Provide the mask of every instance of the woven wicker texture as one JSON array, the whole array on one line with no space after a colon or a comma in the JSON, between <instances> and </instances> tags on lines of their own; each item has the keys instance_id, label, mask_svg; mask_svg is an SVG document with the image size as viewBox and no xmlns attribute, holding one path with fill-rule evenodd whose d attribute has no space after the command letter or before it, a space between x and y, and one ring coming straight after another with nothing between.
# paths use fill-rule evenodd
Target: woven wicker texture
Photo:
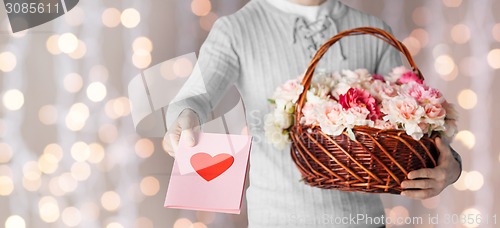
<instances>
[{"instance_id":1,"label":"woven wicker texture","mask_svg":"<svg viewBox=\"0 0 500 228\"><path fill-rule=\"evenodd\" d=\"M306 90L299 97L296 107L295 116L295 122L289 134L292 140L291 154L294 162L300 171L305 182L312 186L328 189L337 189L345 191L358 191L374 193L389 193L398 194L402 191L401 182L406 179L409 172L415 169L436 167L438 155L434 140L439 135L435 133L430 136L424 136L419 140L415 140L403 131L399 130L384 130L368 127L355 127L353 131L356 137L356 141L351 140L346 132L335 137L323 133L319 128L301 125L300 120L302 116L301 108L305 105ZM370 27L362 27L342 32L333 37L321 46L309 64L302 83L304 88L309 88L317 64L332 45L340 39L347 36L366 35L372 35L385 41L400 51L407 59L409 63L420 78L424 79L421 73L417 68L411 55L407 48L392 35L383 30Z\"/></svg>"}]
</instances>

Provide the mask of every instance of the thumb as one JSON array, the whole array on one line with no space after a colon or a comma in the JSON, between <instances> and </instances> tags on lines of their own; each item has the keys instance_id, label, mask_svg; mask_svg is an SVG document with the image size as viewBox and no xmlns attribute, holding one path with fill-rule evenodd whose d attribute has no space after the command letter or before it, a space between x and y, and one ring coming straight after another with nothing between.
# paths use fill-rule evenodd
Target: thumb
<instances>
[{"instance_id":1,"label":"thumb","mask_svg":"<svg viewBox=\"0 0 500 228\"><path fill-rule=\"evenodd\" d=\"M183 141L187 147L192 147L196 145L196 141L195 134L193 130L194 129L186 129L182 131L181 136L181 141Z\"/></svg>"},{"instance_id":2,"label":"thumb","mask_svg":"<svg viewBox=\"0 0 500 228\"><path fill-rule=\"evenodd\" d=\"M451 157L451 149L450 149L448 144L443 140L441 138L438 137L435 139L435 143L438 150L440 154L439 155L439 162L437 163L441 163L444 162L450 155Z\"/></svg>"}]
</instances>

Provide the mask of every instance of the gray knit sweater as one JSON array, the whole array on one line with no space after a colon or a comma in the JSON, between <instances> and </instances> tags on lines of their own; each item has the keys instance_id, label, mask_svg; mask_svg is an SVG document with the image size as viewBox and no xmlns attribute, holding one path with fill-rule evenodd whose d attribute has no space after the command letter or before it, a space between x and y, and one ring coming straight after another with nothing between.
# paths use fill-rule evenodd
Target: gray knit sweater
<instances>
[{"instance_id":1,"label":"gray knit sweater","mask_svg":"<svg viewBox=\"0 0 500 228\"><path fill-rule=\"evenodd\" d=\"M328 2L329 10L323 15L319 15L320 22L310 25L300 16L282 12L264 0L253 0L237 12L231 15L217 20L200 51L198 62L203 78L192 76L181 91L182 96L188 97L190 93L197 93L197 88L205 86L209 96L200 96L180 102L176 108L169 109L169 115L176 116L183 108L191 108L198 114L202 122L209 120L210 108L218 102L232 84L237 86L246 107L247 121L251 133L254 137L250 159L250 169L249 173L250 185L246 192L248 210L249 228L268 227L308 227L380 227L381 224L364 224L365 220L351 220L352 216L379 217L384 214L383 206L378 195L374 194L350 193L334 190L325 190L308 186L300 181L300 174L291 159L289 149L279 151L265 141L263 126L263 116L272 110L266 101L276 88L287 80L296 77L304 72L313 54L322 43L340 31L363 26L371 26L389 30L388 26L381 20L351 8L336 0ZM401 63L398 52L382 41L369 36L346 37L333 46L323 58L318 67L329 71L348 69L366 68L371 72L383 74Z\"/></svg>"}]
</instances>

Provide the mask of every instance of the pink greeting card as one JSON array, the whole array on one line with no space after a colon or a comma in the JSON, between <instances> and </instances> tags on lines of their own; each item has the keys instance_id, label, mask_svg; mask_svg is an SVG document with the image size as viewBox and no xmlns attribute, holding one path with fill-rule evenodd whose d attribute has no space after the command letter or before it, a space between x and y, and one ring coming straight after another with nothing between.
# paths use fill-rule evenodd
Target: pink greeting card
<instances>
[{"instance_id":1,"label":"pink greeting card","mask_svg":"<svg viewBox=\"0 0 500 228\"><path fill-rule=\"evenodd\" d=\"M171 208L198 210L238 214L240 210L251 144L251 136L245 135L215 134L213 133L200 133L196 146L192 147L185 146L182 140L179 143L167 192L164 207Z\"/></svg>"}]
</instances>

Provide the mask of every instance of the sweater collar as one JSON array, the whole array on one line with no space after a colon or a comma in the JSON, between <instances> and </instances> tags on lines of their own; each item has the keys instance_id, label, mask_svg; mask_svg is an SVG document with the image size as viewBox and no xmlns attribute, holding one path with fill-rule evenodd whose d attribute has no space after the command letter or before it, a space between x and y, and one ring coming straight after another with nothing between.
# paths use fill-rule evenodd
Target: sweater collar
<instances>
[{"instance_id":1,"label":"sweater collar","mask_svg":"<svg viewBox=\"0 0 500 228\"><path fill-rule=\"evenodd\" d=\"M276 7L265 0L255 0L263 6L263 8L270 12L271 14L280 16L289 23L287 23L288 28L287 29L289 34L287 35L289 44L293 44L295 41L295 37L296 33L297 23L301 24L306 21L304 17L300 15L292 13L288 13L281 10ZM327 0L324 4L325 8L319 11L317 17L318 19L327 18L327 21L331 22L335 21L344 15L347 11L347 7L338 0Z\"/></svg>"}]
</instances>

